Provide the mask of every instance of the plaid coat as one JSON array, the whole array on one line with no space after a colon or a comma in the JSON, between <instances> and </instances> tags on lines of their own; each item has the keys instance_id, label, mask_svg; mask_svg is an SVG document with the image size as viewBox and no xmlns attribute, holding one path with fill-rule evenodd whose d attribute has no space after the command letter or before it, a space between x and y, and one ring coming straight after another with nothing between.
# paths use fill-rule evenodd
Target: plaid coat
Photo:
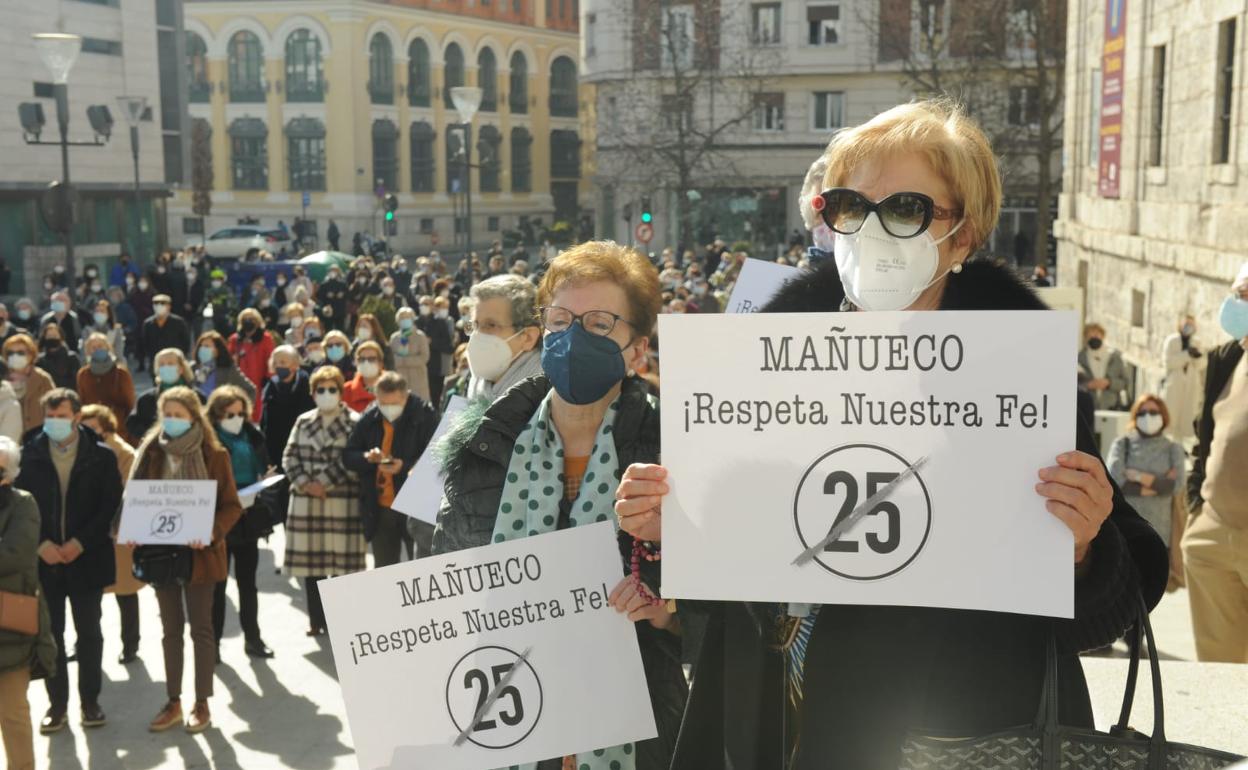
<instances>
[{"instance_id":1,"label":"plaid coat","mask_svg":"<svg viewBox=\"0 0 1248 770\"><path fill-rule=\"evenodd\" d=\"M366 549L356 475L346 469L341 458L358 415L343 406L331 421L322 420L315 409L300 415L296 420L283 454L282 464L291 486L288 514L285 565L286 573L298 577L335 576L364 570ZM310 496L301 491L313 481L322 483L328 493L325 500Z\"/></svg>"}]
</instances>

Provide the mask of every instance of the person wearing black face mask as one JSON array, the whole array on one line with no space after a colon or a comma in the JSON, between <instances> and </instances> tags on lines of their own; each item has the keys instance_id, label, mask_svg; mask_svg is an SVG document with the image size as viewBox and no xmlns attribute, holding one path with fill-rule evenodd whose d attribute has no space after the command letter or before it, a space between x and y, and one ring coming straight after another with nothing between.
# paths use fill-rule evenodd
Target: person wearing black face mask
<instances>
[{"instance_id":1,"label":"person wearing black face mask","mask_svg":"<svg viewBox=\"0 0 1248 770\"><path fill-rule=\"evenodd\" d=\"M608 520L612 517L617 475L632 463L656 463L659 455L659 418L657 405L648 398L646 383L633 375L645 358L660 304L658 277L644 255L610 242L589 242L569 249L552 261L538 292L543 333L540 346L543 375L519 382L473 421L460 422L447 448L445 494L431 548L437 554ZM606 761L628 761L638 768L667 768L686 694L674 617L658 596L658 561L636 558L637 549L646 547L622 531L618 538L623 578L610 596L613 607L638 621L636 627L659 732L657 739L594 751ZM539 768L561 767L568 758L558 757L539 764Z\"/></svg>"},{"instance_id":2,"label":"person wearing black face mask","mask_svg":"<svg viewBox=\"0 0 1248 770\"><path fill-rule=\"evenodd\" d=\"M269 360L276 346L271 336L266 332L264 319L255 308L246 308L238 316L238 331L231 335L228 342L229 352L235 359L239 368L254 386L253 393L260 393L269 375ZM260 402L256 399L249 419L253 422L258 422L260 418Z\"/></svg>"},{"instance_id":3,"label":"person wearing black face mask","mask_svg":"<svg viewBox=\"0 0 1248 770\"><path fill-rule=\"evenodd\" d=\"M1121 354L1118 350L1104 345L1105 330L1099 323L1086 324L1084 331L1085 346L1079 355L1078 363L1092 376L1087 388L1093 393L1097 410L1121 410L1127 402L1127 393L1130 383Z\"/></svg>"},{"instance_id":4,"label":"person wearing black face mask","mask_svg":"<svg viewBox=\"0 0 1248 770\"><path fill-rule=\"evenodd\" d=\"M78 355L65 345L63 333L59 325L52 323L44 326L40 339L41 352L36 362L37 366L45 371L51 376L56 387L74 389L77 385L77 373L81 367Z\"/></svg>"}]
</instances>

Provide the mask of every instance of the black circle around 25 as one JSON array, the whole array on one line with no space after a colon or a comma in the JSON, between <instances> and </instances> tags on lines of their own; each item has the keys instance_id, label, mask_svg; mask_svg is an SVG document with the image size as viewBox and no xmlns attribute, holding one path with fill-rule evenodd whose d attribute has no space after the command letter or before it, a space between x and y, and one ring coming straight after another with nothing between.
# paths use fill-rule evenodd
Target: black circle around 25
<instances>
[{"instance_id":1,"label":"black circle around 25","mask_svg":"<svg viewBox=\"0 0 1248 770\"><path fill-rule=\"evenodd\" d=\"M519 663L523 667L511 681L500 689L498 699L467 732L466 740L484 749L506 749L518 744L530 735L540 719L544 703L543 690L540 679L531 663L512 650L498 645L486 645L467 652L452 667L446 683L446 702L449 715L456 730L463 732L477 716L494 688L499 686L510 670ZM464 692L471 692L470 710L462 721L452 701L463 701ZM493 656L502 662L491 665L468 659L483 656ZM491 744L485 736L497 730L505 737ZM493 719L487 717L500 703L504 704Z\"/></svg>"}]
</instances>

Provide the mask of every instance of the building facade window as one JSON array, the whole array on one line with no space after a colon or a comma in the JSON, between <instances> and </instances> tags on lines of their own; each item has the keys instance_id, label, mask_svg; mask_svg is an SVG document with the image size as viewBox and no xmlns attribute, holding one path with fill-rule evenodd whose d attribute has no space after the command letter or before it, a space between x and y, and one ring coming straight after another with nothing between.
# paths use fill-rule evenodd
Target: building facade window
<instances>
[{"instance_id":1,"label":"building facade window","mask_svg":"<svg viewBox=\"0 0 1248 770\"><path fill-rule=\"evenodd\" d=\"M553 130L550 135L550 176L556 178L571 178L575 179L580 177L580 149L581 143L577 132L572 130Z\"/></svg>"},{"instance_id":2,"label":"building facade window","mask_svg":"<svg viewBox=\"0 0 1248 770\"><path fill-rule=\"evenodd\" d=\"M110 40L100 38L88 37L83 37L81 43L81 53L89 53L118 56L122 56L122 45L120 41Z\"/></svg>"},{"instance_id":3,"label":"building facade window","mask_svg":"<svg viewBox=\"0 0 1248 770\"><path fill-rule=\"evenodd\" d=\"M408 98L410 106L429 107L431 103L431 63L429 49L424 40L417 38L410 43L408 50Z\"/></svg>"},{"instance_id":4,"label":"building facade window","mask_svg":"<svg viewBox=\"0 0 1248 770\"><path fill-rule=\"evenodd\" d=\"M236 190L268 190L267 128L262 120L255 118L238 118L230 125L232 182L232 187Z\"/></svg>"},{"instance_id":5,"label":"building facade window","mask_svg":"<svg viewBox=\"0 0 1248 770\"><path fill-rule=\"evenodd\" d=\"M369 49L370 58L369 69L370 76L368 86L371 103L387 105L394 103L394 72L393 49L388 37L381 33L376 33L370 42Z\"/></svg>"},{"instance_id":6,"label":"building facade window","mask_svg":"<svg viewBox=\"0 0 1248 770\"><path fill-rule=\"evenodd\" d=\"M673 5L662 10L661 28L660 32L661 60L663 66L682 71L691 68L694 60L694 45L695 11L693 5Z\"/></svg>"},{"instance_id":7,"label":"building facade window","mask_svg":"<svg viewBox=\"0 0 1248 770\"><path fill-rule=\"evenodd\" d=\"M500 192L501 148L502 137L498 129L492 125L485 125L480 130L477 143L478 184L481 192Z\"/></svg>"},{"instance_id":8,"label":"building facade window","mask_svg":"<svg viewBox=\"0 0 1248 770\"><path fill-rule=\"evenodd\" d=\"M509 81L509 110L515 114L526 114L528 107L528 83L527 60L523 53L517 51L511 58Z\"/></svg>"},{"instance_id":9,"label":"building facade window","mask_svg":"<svg viewBox=\"0 0 1248 770\"><path fill-rule=\"evenodd\" d=\"M372 130L373 152L373 184L383 186L386 192L394 192L398 190L398 158L397 145L399 133L394 123L383 118L373 121Z\"/></svg>"},{"instance_id":10,"label":"building facade window","mask_svg":"<svg viewBox=\"0 0 1248 770\"><path fill-rule=\"evenodd\" d=\"M486 46L478 55L478 85L482 91L481 103L479 109L485 112L497 112L498 93L497 80L497 60L492 50Z\"/></svg>"},{"instance_id":11,"label":"building facade window","mask_svg":"<svg viewBox=\"0 0 1248 770\"><path fill-rule=\"evenodd\" d=\"M576 117L578 109L577 98L577 79L576 66L571 59L565 56L561 56L552 61L550 75L550 115L558 117Z\"/></svg>"},{"instance_id":12,"label":"building facade window","mask_svg":"<svg viewBox=\"0 0 1248 770\"><path fill-rule=\"evenodd\" d=\"M919 0L919 30L924 41L930 41L930 50L938 50L943 42L946 26L946 0ZM926 42L923 47L928 47Z\"/></svg>"},{"instance_id":13,"label":"building facade window","mask_svg":"<svg viewBox=\"0 0 1248 770\"><path fill-rule=\"evenodd\" d=\"M454 109L454 105L451 95L452 88L463 86L465 82L463 50L455 43L450 43L445 50L443 71L444 75L444 85L443 94L445 108Z\"/></svg>"},{"instance_id":14,"label":"building facade window","mask_svg":"<svg viewBox=\"0 0 1248 770\"><path fill-rule=\"evenodd\" d=\"M808 44L813 45L835 45L840 43L841 19L839 3L828 3L807 6Z\"/></svg>"},{"instance_id":15,"label":"building facade window","mask_svg":"<svg viewBox=\"0 0 1248 770\"><path fill-rule=\"evenodd\" d=\"M290 102L319 102L323 100L322 65L321 41L307 29L299 29L291 33L286 42L285 61L286 99Z\"/></svg>"},{"instance_id":16,"label":"building facade window","mask_svg":"<svg viewBox=\"0 0 1248 770\"><path fill-rule=\"evenodd\" d=\"M1027 86L1011 86L1008 95L1007 124L1016 127L1032 127L1038 125L1039 117L1039 95L1037 87Z\"/></svg>"},{"instance_id":17,"label":"building facade window","mask_svg":"<svg viewBox=\"0 0 1248 770\"><path fill-rule=\"evenodd\" d=\"M781 3L756 3L751 8L751 40L756 45L776 45L780 43L782 34L781 17Z\"/></svg>"},{"instance_id":18,"label":"building facade window","mask_svg":"<svg viewBox=\"0 0 1248 770\"><path fill-rule=\"evenodd\" d=\"M784 130L784 93L760 93L754 95L753 127L755 131L766 132L778 132Z\"/></svg>"},{"instance_id":19,"label":"building facade window","mask_svg":"<svg viewBox=\"0 0 1248 770\"><path fill-rule=\"evenodd\" d=\"M289 172L288 189L294 191L324 191L326 187L325 170L326 166L325 143L325 126L320 120L312 118L297 118L290 121L286 128Z\"/></svg>"},{"instance_id":20,"label":"building facade window","mask_svg":"<svg viewBox=\"0 0 1248 770\"><path fill-rule=\"evenodd\" d=\"M1151 166L1161 166L1163 159L1163 149L1165 105L1166 51L1165 44L1153 47L1152 64L1152 76L1150 122L1148 159Z\"/></svg>"},{"instance_id":21,"label":"building facade window","mask_svg":"<svg viewBox=\"0 0 1248 770\"><path fill-rule=\"evenodd\" d=\"M230 102L265 102L263 75L263 53L259 39L255 34L248 31L238 31L230 40L228 47L228 71L230 95Z\"/></svg>"},{"instance_id":22,"label":"building facade window","mask_svg":"<svg viewBox=\"0 0 1248 770\"><path fill-rule=\"evenodd\" d=\"M410 132L410 148L412 191L419 193L434 192L435 159L434 154L434 145L436 134L428 122L420 121L412 124Z\"/></svg>"},{"instance_id":23,"label":"building facade window","mask_svg":"<svg viewBox=\"0 0 1248 770\"><path fill-rule=\"evenodd\" d=\"M845 94L841 92L816 92L813 96L812 129L816 131L825 131L838 129L844 126L844 110Z\"/></svg>"},{"instance_id":24,"label":"building facade window","mask_svg":"<svg viewBox=\"0 0 1248 770\"><path fill-rule=\"evenodd\" d=\"M533 139L528 130L523 127L516 127L511 130L511 189L513 193L524 193L531 192L532 167L531 150Z\"/></svg>"},{"instance_id":25,"label":"building facade window","mask_svg":"<svg viewBox=\"0 0 1248 770\"><path fill-rule=\"evenodd\" d=\"M208 74L206 42L195 32L186 32L185 38L188 92L189 101L195 103L205 103L209 101L211 90Z\"/></svg>"},{"instance_id":26,"label":"building facade window","mask_svg":"<svg viewBox=\"0 0 1248 770\"><path fill-rule=\"evenodd\" d=\"M1215 126L1213 162L1217 164L1229 163L1231 154L1232 113L1235 73L1235 50L1237 35L1237 19L1233 17L1220 22L1218 30L1218 68L1215 97Z\"/></svg>"},{"instance_id":27,"label":"building facade window","mask_svg":"<svg viewBox=\"0 0 1248 770\"><path fill-rule=\"evenodd\" d=\"M449 194L463 194L466 190L467 177L465 173L464 157L463 126L457 126L450 129L446 132L445 154L446 158L446 189Z\"/></svg>"},{"instance_id":28,"label":"building facade window","mask_svg":"<svg viewBox=\"0 0 1248 770\"><path fill-rule=\"evenodd\" d=\"M663 129L667 131L684 133L690 131L693 125L692 102L689 97L671 94L663 94L660 100L660 123Z\"/></svg>"}]
</instances>

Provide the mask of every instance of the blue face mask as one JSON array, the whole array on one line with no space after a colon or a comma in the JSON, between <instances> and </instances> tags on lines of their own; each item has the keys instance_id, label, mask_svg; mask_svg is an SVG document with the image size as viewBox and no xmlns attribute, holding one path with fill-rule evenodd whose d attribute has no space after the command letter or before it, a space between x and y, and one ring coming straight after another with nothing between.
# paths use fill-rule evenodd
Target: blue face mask
<instances>
[{"instance_id":1,"label":"blue face mask","mask_svg":"<svg viewBox=\"0 0 1248 770\"><path fill-rule=\"evenodd\" d=\"M211 363L215 360L216 352L215 348L211 346L200 346L197 351L198 360L203 364L207 364Z\"/></svg>"},{"instance_id":2,"label":"blue face mask","mask_svg":"<svg viewBox=\"0 0 1248 770\"><path fill-rule=\"evenodd\" d=\"M94 312L93 315L93 320L97 326L103 326L107 323L108 319L108 314L100 312Z\"/></svg>"},{"instance_id":3,"label":"blue face mask","mask_svg":"<svg viewBox=\"0 0 1248 770\"><path fill-rule=\"evenodd\" d=\"M43 428L43 432L53 441L58 443L63 442L70 437L74 429L73 420L68 418L53 418L49 417L44 419Z\"/></svg>"},{"instance_id":4,"label":"blue face mask","mask_svg":"<svg viewBox=\"0 0 1248 770\"><path fill-rule=\"evenodd\" d=\"M588 333L579 323L574 323L567 329L544 336L541 360L544 371L558 395L570 404L585 405L593 403L604 397L626 374L622 350L613 339Z\"/></svg>"},{"instance_id":5,"label":"blue face mask","mask_svg":"<svg viewBox=\"0 0 1248 770\"><path fill-rule=\"evenodd\" d=\"M414 323L414 319L408 318L404 318L399 320L399 328L404 331L407 331L413 328Z\"/></svg>"},{"instance_id":6,"label":"blue face mask","mask_svg":"<svg viewBox=\"0 0 1248 770\"><path fill-rule=\"evenodd\" d=\"M187 419L167 417L162 419L162 427L165 434L171 438L178 438L187 432L191 426L191 421Z\"/></svg>"},{"instance_id":7,"label":"blue face mask","mask_svg":"<svg viewBox=\"0 0 1248 770\"><path fill-rule=\"evenodd\" d=\"M91 361L95 363L106 363L110 358L110 354L108 350L103 348L97 348L91 355Z\"/></svg>"},{"instance_id":8,"label":"blue face mask","mask_svg":"<svg viewBox=\"0 0 1248 770\"><path fill-rule=\"evenodd\" d=\"M290 367L275 367L275 373L279 380L285 380L290 377L290 376L293 371Z\"/></svg>"},{"instance_id":9,"label":"blue face mask","mask_svg":"<svg viewBox=\"0 0 1248 770\"><path fill-rule=\"evenodd\" d=\"M167 385L174 385L180 380L180 372L178 367L174 365L162 365L158 367L158 376L161 383Z\"/></svg>"},{"instance_id":10,"label":"blue face mask","mask_svg":"<svg viewBox=\"0 0 1248 770\"><path fill-rule=\"evenodd\" d=\"M327 355L330 361L336 363L344 357L345 353L345 349L340 345L330 345L327 350Z\"/></svg>"},{"instance_id":11,"label":"blue face mask","mask_svg":"<svg viewBox=\"0 0 1248 770\"><path fill-rule=\"evenodd\" d=\"M1223 302L1220 313L1220 324L1225 331L1238 341L1248 337L1248 300L1241 299L1237 296L1229 296Z\"/></svg>"},{"instance_id":12,"label":"blue face mask","mask_svg":"<svg viewBox=\"0 0 1248 770\"><path fill-rule=\"evenodd\" d=\"M53 301L50 306L53 313L62 313L66 312L66 306L64 302L60 301Z\"/></svg>"}]
</instances>

